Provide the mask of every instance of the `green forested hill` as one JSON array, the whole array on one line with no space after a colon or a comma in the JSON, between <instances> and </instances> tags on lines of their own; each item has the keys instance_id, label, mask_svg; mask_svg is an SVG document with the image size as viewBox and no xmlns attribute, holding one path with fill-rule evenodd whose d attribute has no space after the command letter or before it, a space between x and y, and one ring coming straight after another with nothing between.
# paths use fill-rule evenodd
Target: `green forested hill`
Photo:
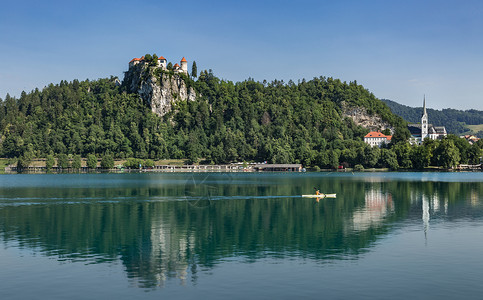
<instances>
[{"instance_id":1,"label":"green forested hill","mask_svg":"<svg viewBox=\"0 0 483 300\"><path fill-rule=\"evenodd\" d=\"M235 83L218 79L212 72L202 71L197 81L186 77L187 85L193 87L199 96L196 101L178 101L170 112L162 117L153 114L137 94L129 94L121 87L116 86L114 78L106 79L65 82L23 94L17 99L7 95L0 103L0 156L5 157L18 157L20 162L27 162L34 157L73 155L77 157L108 156L118 158L136 157L145 159L182 158L192 162L221 163L240 161L268 161L274 163L301 163L305 166L317 166L323 168L336 167L341 164L349 166L404 168L427 166L430 162L429 157L421 162L419 148L413 149L405 142L409 133L403 120L392 113L388 107L363 87L354 82L348 83L336 79L322 77L297 83L277 81L260 83L250 79ZM363 142L363 137L369 130L355 125L351 119L341 117L343 106L362 106L370 114L377 114L397 130L388 149L371 148ZM475 157L466 155L460 160L467 161ZM440 147L455 147L455 143L449 143ZM433 151L438 148L438 143L431 145Z\"/></svg>"},{"instance_id":2,"label":"green forested hill","mask_svg":"<svg viewBox=\"0 0 483 300\"><path fill-rule=\"evenodd\" d=\"M445 126L448 133L458 135L470 133L470 129L464 125L478 125L483 124L483 111L473 110L466 110L466 111L451 109L436 110L432 109L427 109L429 118L429 122L436 126ZM401 117L405 120L411 123L419 123L422 115L422 107L415 108L400 104L390 100L382 99L390 108L392 112ZM483 132L478 133L480 138L483 138Z\"/></svg>"},{"instance_id":3,"label":"green forested hill","mask_svg":"<svg viewBox=\"0 0 483 300\"><path fill-rule=\"evenodd\" d=\"M353 153L362 152L366 147L362 138L369 130L354 125L352 121L341 117L341 103L364 106L371 113L377 113L396 127L403 121L394 116L385 105L360 85L324 77L298 83L276 81L269 83L262 83L251 80L236 83L220 80L211 73L206 71L201 73L198 80L185 79L202 95L197 101L181 101L176 104L175 109L161 119L153 114L136 94L128 94L115 85L113 78L79 82L65 82L23 94L17 99L8 96L2 101L0 110L1 154L5 157L18 157L27 152L33 157L44 157L49 154L77 154L85 157L89 154L103 155L108 152L115 157L164 158L186 158L196 162L202 158L216 163L245 160L252 161L269 161L277 163L299 162L324 167L338 164L343 150L350 149Z\"/></svg>"}]
</instances>

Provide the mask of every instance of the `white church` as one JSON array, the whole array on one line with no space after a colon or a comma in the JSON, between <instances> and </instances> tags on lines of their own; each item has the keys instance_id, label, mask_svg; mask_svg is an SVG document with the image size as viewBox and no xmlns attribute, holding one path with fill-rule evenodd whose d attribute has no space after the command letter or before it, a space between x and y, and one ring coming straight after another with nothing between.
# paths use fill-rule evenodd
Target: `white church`
<instances>
[{"instance_id":1,"label":"white church","mask_svg":"<svg viewBox=\"0 0 483 300\"><path fill-rule=\"evenodd\" d=\"M440 139L448 135L444 126L434 126L428 122L428 116L426 108L425 98L424 96L423 105L423 113L421 119L421 123L408 124L408 128L411 134L411 137L409 141L412 145L416 144L421 145L426 137L433 140Z\"/></svg>"}]
</instances>

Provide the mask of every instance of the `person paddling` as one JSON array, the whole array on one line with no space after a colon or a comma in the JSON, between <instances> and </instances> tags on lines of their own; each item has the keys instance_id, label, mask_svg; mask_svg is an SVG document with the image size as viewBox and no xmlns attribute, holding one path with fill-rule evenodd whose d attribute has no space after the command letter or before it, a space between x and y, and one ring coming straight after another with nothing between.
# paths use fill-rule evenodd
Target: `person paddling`
<instances>
[{"instance_id":1,"label":"person paddling","mask_svg":"<svg viewBox=\"0 0 483 300\"><path fill-rule=\"evenodd\" d=\"M317 196L321 195L319 189L315 187L314 186L315 193ZM320 199L318 196L316 199L317 204L318 203Z\"/></svg>"},{"instance_id":2,"label":"person paddling","mask_svg":"<svg viewBox=\"0 0 483 300\"><path fill-rule=\"evenodd\" d=\"M320 193L319 188L318 190L315 186L314 188L316 195L320 195Z\"/></svg>"}]
</instances>

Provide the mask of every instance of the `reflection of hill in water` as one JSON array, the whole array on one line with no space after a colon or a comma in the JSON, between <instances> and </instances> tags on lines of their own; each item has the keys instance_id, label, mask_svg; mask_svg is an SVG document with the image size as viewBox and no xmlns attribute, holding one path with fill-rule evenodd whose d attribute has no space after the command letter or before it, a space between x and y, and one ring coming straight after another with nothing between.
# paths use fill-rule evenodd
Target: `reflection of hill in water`
<instances>
[{"instance_id":1,"label":"reflection of hill in water","mask_svg":"<svg viewBox=\"0 0 483 300\"><path fill-rule=\"evenodd\" d=\"M431 218L458 219L463 211L465 217L481 217L481 183L391 181L312 176L268 176L247 180L225 177L219 182L215 174L208 178L195 175L194 180L173 184L167 184L163 187L150 185L85 189L51 188L29 190L24 188L0 189L0 233L5 243L31 249L48 256L56 256L60 260L80 261L97 263L121 259L129 277L143 287L155 287L169 278L179 278L182 282L195 279L200 269L212 268L222 260L229 258L255 260L267 257L275 258L300 257L324 262L336 259L353 259L370 248L374 241L407 218L418 218L425 227ZM323 192L338 193L337 199L326 199L316 203L312 200L289 196L312 190L315 185ZM168 199L185 200L181 201L167 201Z\"/></svg>"}]
</instances>

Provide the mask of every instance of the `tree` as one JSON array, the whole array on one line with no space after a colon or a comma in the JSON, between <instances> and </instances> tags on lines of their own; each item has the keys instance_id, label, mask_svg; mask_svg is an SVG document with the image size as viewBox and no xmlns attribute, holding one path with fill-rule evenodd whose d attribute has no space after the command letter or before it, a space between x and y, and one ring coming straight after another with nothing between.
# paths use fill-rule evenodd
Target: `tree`
<instances>
[{"instance_id":1,"label":"tree","mask_svg":"<svg viewBox=\"0 0 483 300\"><path fill-rule=\"evenodd\" d=\"M373 167L376 165L380 158L381 152L380 148L367 146L364 151L364 165L367 167Z\"/></svg>"},{"instance_id":2,"label":"tree","mask_svg":"<svg viewBox=\"0 0 483 300\"><path fill-rule=\"evenodd\" d=\"M425 149L425 153L428 153L430 157L430 161L429 164L431 166L437 166L438 164L436 154L436 148L439 146L440 142L439 140L434 140L427 138L423 141L423 146Z\"/></svg>"},{"instance_id":3,"label":"tree","mask_svg":"<svg viewBox=\"0 0 483 300\"><path fill-rule=\"evenodd\" d=\"M72 164L72 168L76 169L80 169L81 167L81 156L79 155L74 155Z\"/></svg>"},{"instance_id":4,"label":"tree","mask_svg":"<svg viewBox=\"0 0 483 300\"><path fill-rule=\"evenodd\" d=\"M57 166L62 169L66 169L70 167L70 163L67 154L63 153L61 154L59 154L57 158Z\"/></svg>"},{"instance_id":5,"label":"tree","mask_svg":"<svg viewBox=\"0 0 483 300\"><path fill-rule=\"evenodd\" d=\"M90 169L96 169L97 167L97 159L95 155L93 154L89 154L87 157L87 167Z\"/></svg>"},{"instance_id":6,"label":"tree","mask_svg":"<svg viewBox=\"0 0 483 300\"><path fill-rule=\"evenodd\" d=\"M413 146L411 149L410 157L414 168L419 169L424 169L424 168L429 166L431 159L432 154L429 150L429 148L424 146L425 145L421 145L419 146Z\"/></svg>"},{"instance_id":7,"label":"tree","mask_svg":"<svg viewBox=\"0 0 483 300\"><path fill-rule=\"evenodd\" d=\"M106 154L102 157L101 162L101 168L104 169L110 169L114 168L114 161L113 157L109 154Z\"/></svg>"},{"instance_id":8,"label":"tree","mask_svg":"<svg viewBox=\"0 0 483 300\"><path fill-rule=\"evenodd\" d=\"M55 159L54 156L49 154L48 156L47 154L46 161L46 168L47 170L51 170L55 163Z\"/></svg>"},{"instance_id":9,"label":"tree","mask_svg":"<svg viewBox=\"0 0 483 300\"><path fill-rule=\"evenodd\" d=\"M458 149L454 144L453 140L445 138L441 142L436 150L437 156L438 165L446 169L457 166L460 161L460 153Z\"/></svg>"},{"instance_id":10,"label":"tree","mask_svg":"<svg viewBox=\"0 0 483 300\"><path fill-rule=\"evenodd\" d=\"M18 159L17 164L17 168L20 170L22 170L29 167L32 160L34 156L33 150L32 149L33 147L30 143L28 146L28 150L23 153Z\"/></svg>"},{"instance_id":11,"label":"tree","mask_svg":"<svg viewBox=\"0 0 483 300\"><path fill-rule=\"evenodd\" d=\"M482 156L483 152L481 148L479 147L477 143L471 145L468 150L467 152L468 162L471 164L479 164L480 162L480 157Z\"/></svg>"},{"instance_id":12,"label":"tree","mask_svg":"<svg viewBox=\"0 0 483 300\"><path fill-rule=\"evenodd\" d=\"M339 150L329 150L328 155L329 164L331 168L337 169L339 166L339 160L340 154Z\"/></svg>"},{"instance_id":13,"label":"tree","mask_svg":"<svg viewBox=\"0 0 483 300\"><path fill-rule=\"evenodd\" d=\"M398 161L399 167L407 169L412 168L412 163L410 153L411 155L411 148L408 142L401 142L392 147L393 151L396 153Z\"/></svg>"},{"instance_id":14,"label":"tree","mask_svg":"<svg viewBox=\"0 0 483 300\"><path fill-rule=\"evenodd\" d=\"M454 144L458 149L460 154L460 158L459 163L464 164L468 164L468 151L470 147L470 144L464 139L452 134L451 134L446 137L446 138L452 140Z\"/></svg>"},{"instance_id":15,"label":"tree","mask_svg":"<svg viewBox=\"0 0 483 300\"><path fill-rule=\"evenodd\" d=\"M411 135L408 129L407 130L407 126L402 126L400 123L400 125L396 127L394 135L392 136L391 143L392 144L394 145L400 142L404 142L408 141L411 136Z\"/></svg>"},{"instance_id":16,"label":"tree","mask_svg":"<svg viewBox=\"0 0 483 300\"><path fill-rule=\"evenodd\" d=\"M144 162L144 166L147 167L154 167L155 164L153 160L149 159L146 159Z\"/></svg>"},{"instance_id":17,"label":"tree","mask_svg":"<svg viewBox=\"0 0 483 300\"><path fill-rule=\"evenodd\" d=\"M396 154L390 149L382 149L381 152L381 163L383 167L387 167L391 169L392 170L397 170L399 167Z\"/></svg>"},{"instance_id":18,"label":"tree","mask_svg":"<svg viewBox=\"0 0 483 300\"><path fill-rule=\"evenodd\" d=\"M197 76L197 68L196 61L193 61L191 75L194 78L198 77Z\"/></svg>"}]
</instances>

